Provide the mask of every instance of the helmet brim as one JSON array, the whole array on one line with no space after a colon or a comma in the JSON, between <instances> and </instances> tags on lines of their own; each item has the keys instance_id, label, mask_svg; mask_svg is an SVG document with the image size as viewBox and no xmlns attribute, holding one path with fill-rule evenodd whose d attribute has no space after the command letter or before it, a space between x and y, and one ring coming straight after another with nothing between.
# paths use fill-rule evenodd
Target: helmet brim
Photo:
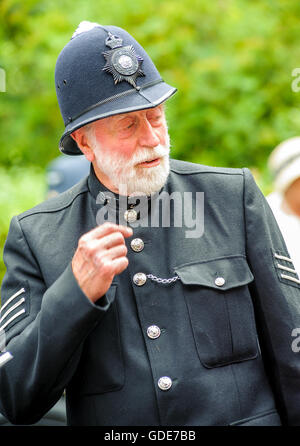
<instances>
[{"instance_id":1,"label":"helmet brim","mask_svg":"<svg viewBox=\"0 0 300 446\"><path fill-rule=\"evenodd\" d=\"M69 155L82 155L82 153L74 139L70 136L72 132L94 121L116 115L156 107L172 96L176 91L178 90L162 81L149 86L146 85L139 90L132 88L120 95L115 95L103 102L95 105L84 112L79 116L71 121L66 127L64 133L60 139L59 148L62 153Z\"/></svg>"}]
</instances>

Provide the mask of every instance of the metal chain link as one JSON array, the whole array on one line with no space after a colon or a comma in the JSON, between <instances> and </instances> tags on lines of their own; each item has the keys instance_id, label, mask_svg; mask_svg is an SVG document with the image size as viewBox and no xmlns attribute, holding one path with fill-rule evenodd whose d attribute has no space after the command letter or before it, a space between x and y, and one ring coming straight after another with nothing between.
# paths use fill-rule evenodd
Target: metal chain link
<instances>
[{"instance_id":1,"label":"metal chain link","mask_svg":"<svg viewBox=\"0 0 300 446\"><path fill-rule=\"evenodd\" d=\"M147 277L148 278L156 282L165 284L169 284L174 282L178 280L180 278L177 275L171 278L165 279L159 278L151 274L148 274Z\"/></svg>"}]
</instances>

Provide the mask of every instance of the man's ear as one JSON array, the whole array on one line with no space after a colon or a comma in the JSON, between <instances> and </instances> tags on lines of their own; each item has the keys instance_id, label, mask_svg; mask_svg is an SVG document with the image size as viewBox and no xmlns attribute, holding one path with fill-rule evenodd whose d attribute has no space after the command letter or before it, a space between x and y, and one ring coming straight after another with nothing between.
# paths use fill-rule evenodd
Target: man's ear
<instances>
[{"instance_id":1,"label":"man's ear","mask_svg":"<svg viewBox=\"0 0 300 446\"><path fill-rule=\"evenodd\" d=\"M95 158L95 156L91 146L90 147L89 139L87 138L85 130L83 128L79 128L81 129L76 130L69 135L74 139L78 146L87 159L88 161L93 162Z\"/></svg>"}]
</instances>

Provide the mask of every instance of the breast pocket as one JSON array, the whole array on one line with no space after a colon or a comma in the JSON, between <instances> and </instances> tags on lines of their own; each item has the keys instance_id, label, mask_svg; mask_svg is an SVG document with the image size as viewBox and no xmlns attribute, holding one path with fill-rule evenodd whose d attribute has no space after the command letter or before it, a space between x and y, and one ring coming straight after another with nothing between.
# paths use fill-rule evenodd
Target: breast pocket
<instances>
[{"instance_id":1,"label":"breast pocket","mask_svg":"<svg viewBox=\"0 0 300 446\"><path fill-rule=\"evenodd\" d=\"M233 363L253 359L258 355L256 330L253 307L248 285L254 279L244 256L233 256L215 259L209 261L182 265L174 269L181 280L189 314L197 350L200 360L205 367L209 368L222 366Z\"/></svg>"}]
</instances>

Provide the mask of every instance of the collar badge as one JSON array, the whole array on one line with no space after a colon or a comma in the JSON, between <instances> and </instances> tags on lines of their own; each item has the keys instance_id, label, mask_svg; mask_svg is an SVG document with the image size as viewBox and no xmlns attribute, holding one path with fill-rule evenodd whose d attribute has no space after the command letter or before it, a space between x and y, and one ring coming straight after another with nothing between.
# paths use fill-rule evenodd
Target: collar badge
<instances>
[{"instance_id":1,"label":"collar badge","mask_svg":"<svg viewBox=\"0 0 300 446\"><path fill-rule=\"evenodd\" d=\"M115 85L123 80L131 84L134 88L139 89L136 84L136 78L140 76L145 76L145 75L141 68L144 59L136 53L132 45L122 46L124 40L109 32L105 44L112 49L102 53L106 60L106 64L102 70L105 71L113 75Z\"/></svg>"}]
</instances>

